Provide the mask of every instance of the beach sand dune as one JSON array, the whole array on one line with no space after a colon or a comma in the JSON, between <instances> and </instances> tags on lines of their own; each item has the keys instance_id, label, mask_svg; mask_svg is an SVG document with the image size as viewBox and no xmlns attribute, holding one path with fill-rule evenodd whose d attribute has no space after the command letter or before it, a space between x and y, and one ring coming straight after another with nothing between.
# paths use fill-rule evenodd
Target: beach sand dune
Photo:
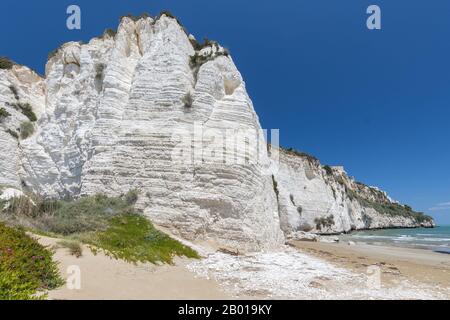
<instances>
[{"instance_id":1,"label":"beach sand dune","mask_svg":"<svg viewBox=\"0 0 450 320\"><path fill-rule=\"evenodd\" d=\"M219 285L213 280L202 279L197 277L184 266L191 260L177 257L174 265L131 264L121 260L113 259L100 252L94 255L89 248L83 246L83 256L79 258L73 256L64 248L58 248L58 240L46 237L38 237L41 244L55 248L54 259L59 262L60 272L66 279L68 275L67 271L70 266L79 266L81 274L81 290L71 290L66 286L54 291L49 292L49 299L90 300L107 299L118 300L131 299L135 300L170 299L184 299L188 300L203 299L226 299L231 298L219 289Z\"/></svg>"}]
</instances>

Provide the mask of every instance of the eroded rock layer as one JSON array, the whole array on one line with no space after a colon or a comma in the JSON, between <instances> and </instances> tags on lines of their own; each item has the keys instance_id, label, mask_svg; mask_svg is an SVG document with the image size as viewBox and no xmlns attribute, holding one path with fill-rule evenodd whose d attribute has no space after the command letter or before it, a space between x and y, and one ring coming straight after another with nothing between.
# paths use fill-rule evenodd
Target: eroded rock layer
<instances>
[{"instance_id":1,"label":"eroded rock layer","mask_svg":"<svg viewBox=\"0 0 450 320\"><path fill-rule=\"evenodd\" d=\"M277 187L281 227L285 233L291 235L297 232L311 232L329 234L347 232L354 230L386 228L411 227L431 227L435 225L431 218L421 213L415 212L407 206L402 205L388 197L386 193L375 187L370 187L356 181L348 176L342 167L331 167L321 165L319 161L312 156L294 151L281 150L279 170L275 173L274 177Z\"/></svg>"},{"instance_id":2,"label":"eroded rock layer","mask_svg":"<svg viewBox=\"0 0 450 320\"><path fill-rule=\"evenodd\" d=\"M46 66L45 80L26 67L16 66L0 70L0 146L0 186L38 193L46 197L75 197L100 193L119 195L133 189L139 190L138 209L156 223L187 239L207 241L216 245L244 250L255 250L273 247L283 243L284 235L307 229L318 232L338 232L364 228L416 225L417 221L407 216L393 218L371 208L362 200L389 201L382 197L373 200L370 195L374 189L365 190L337 169L327 176L319 163L281 152L280 170L273 174L268 168L271 163L259 122L241 76L227 51L214 41L199 45L172 17L163 14L159 17L123 18L116 33L108 32L86 44L75 42L66 43L53 53Z\"/></svg>"}]
</instances>

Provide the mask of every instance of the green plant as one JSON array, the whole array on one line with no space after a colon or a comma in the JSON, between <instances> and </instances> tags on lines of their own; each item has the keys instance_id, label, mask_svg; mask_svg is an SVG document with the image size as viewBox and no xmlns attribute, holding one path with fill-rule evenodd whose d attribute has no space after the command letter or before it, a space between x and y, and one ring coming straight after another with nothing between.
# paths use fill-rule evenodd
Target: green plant
<instances>
[{"instance_id":1,"label":"green plant","mask_svg":"<svg viewBox=\"0 0 450 320\"><path fill-rule=\"evenodd\" d=\"M189 34L187 30L177 17L172 14L172 13L167 10L162 10L159 15L153 20L157 21L158 20L164 15L175 20L181 28L182 28L186 35L190 35Z\"/></svg>"},{"instance_id":2,"label":"green plant","mask_svg":"<svg viewBox=\"0 0 450 320\"><path fill-rule=\"evenodd\" d=\"M11 61L11 60L6 57L0 57L0 69L11 69L15 63Z\"/></svg>"},{"instance_id":3,"label":"green plant","mask_svg":"<svg viewBox=\"0 0 450 320\"><path fill-rule=\"evenodd\" d=\"M18 103L16 104L15 104L28 119L32 122L33 122L37 121L37 117L34 112L33 113L32 106L28 103Z\"/></svg>"},{"instance_id":4,"label":"green plant","mask_svg":"<svg viewBox=\"0 0 450 320\"><path fill-rule=\"evenodd\" d=\"M19 100L20 97L19 96L17 88L13 85L10 85L9 88L13 94L16 100Z\"/></svg>"},{"instance_id":5,"label":"green plant","mask_svg":"<svg viewBox=\"0 0 450 320\"><path fill-rule=\"evenodd\" d=\"M13 137L17 139L19 138L19 136L16 131L9 129L7 129L6 132L8 133Z\"/></svg>"},{"instance_id":6,"label":"green plant","mask_svg":"<svg viewBox=\"0 0 450 320\"><path fill-rule=\"evenodd\" d=\"M291 203L295 206L294 196L291 194L290 195L290 199Z\"/></svg>"},{"instance_id":7,"label":"green plant","mask_svg":"<svg viewBox=\"0 0 450 320\"><path fill-rule=\"evenodd\" d=\"M113 38L114 38L117 33L118 32L110 28L109 28L105 30L103 34L103 35L107 35Z\"/></svg>"},{"instance_id":8,"label":"green plant","mask_svg":"<svg viewBox=\"0 0 450 320\"><path fill-rule=\"evenodd\" d=\"M7 271L0 271L0 301L5 300L39 300L45 298L45 296L35 296L36 290L37 285L32 281L24 282L21 278L20 272Z\"/></svg>"},{"instance_id":9,"label":"green plant","mask_svg":"<svg viewBox=\"0 0 450 320\"><path fill-rule=\"evenodd\" d=\"M80 241L91 246L92 250L102 250L114 257L132 262L142 261L155 263L159 262L172 263L172 258L176 255L181 255L196 259L199 255L193 250L185 246L156 229L149 220L135 213L132 206L137 199L138 191L132 190L125 195L115 198L110 198L103 195L98 195L72 200L58 200L44 199L31 195L9 200L9 204L0 215L1 220L11 225L22 226L26 227L34 232L57 237L63 236L69 241Z\"/></svg>"},{"instance_id":10,"label":"green plant","mask_svg":"<svg viewBox=\"0 0 450 320\"><path fill-rule=\"evenodd\" d=\"M108 230L97 233L91 237L88 243L102 250L116 259L121 259L131 263L144 262L156 263L161 262L171 264L173 263L173 257L177 255L192 258L199 258L198 254L190 248L171 238L154 227L151 222L142 216L132 214L115 217L111 220Z\"/></svg>"},{"instance_id":11,"label":"green plant","mask_svg":"<svg viewBox=\"0 0 450 320\"><path fill-rule=\"evenodd\" d=\"M317 230L321 230L324 228L330 228L335 224L333 215L331 215L327 217L316 218L314 221L315 225L316 223L316 228Z\"/></svg>"},{"instance_id":12,"label":"green plant","mask_svg":"<svg viewBox=\"0 0 450 320\"><path fill-rule=\"evenodd\" d=\"M189 40L195 51L198 51L202 49L202 45L194 38L189 38Z\"/></svg>"},{"instance_id":13,"label":"green plant","mask_svg":"<svg viewBox=\"0 0 450 320\"><path fill-rule=\"evenodd\" d=\"M293 148L289 148L287 149L279 148L285 151L286 153L298 156L304 158L305 158L311 162L319 162L319 160L315 157L311 155L304 152L299 151Z\"/></svg>"},{"instance_id":14,"label":"green plant","mask_svg":"<svg viewBox=\"0 0 450 320\"><path fill-rule=\"evenodd\" d=\"M34 112L33 113L32 107L29 103L25 103L17 102L15 103L8 103L6 104L13 107L17 110L20 110L29 120L33 122L37 121L37 117Z\"/></svg>"},{"instance_id":15,"label":"green plant","mask_svg":"<svg viewBox=\"0 0 450 320\"><path fill-rule=\"evenodd\" d=\"M150 17L150 15L149 14L144 12L145 13L141 13L143 14L137 16L130 14L120 17L120 21L121 20L126 17L134 21L135 22L141 19Z\"/></svg>"},{"instance_id":16,"label":"green plant","mask_svg":"<svg viewBox=\"0 0 450 320\"><path fill-rule=\"evenodd\" d=\"M326 174L331 176L333 175L333 171L331 167L327 165L326 164L323 168L325 169L326 173Z\"/></svg>"},{"instance_id":17,"label":"green plant","mask_svg":"<svg viewBox=\"0 0 450 320\"><path fill-rule=\"evenodd\" d=\"M177 19L171 12L167 10L162 10L164 11L161 11L158 17L161 17L162 15L166 15L166 16L171 18L177 20Z\"/></svg>"},{"instance_id":18,"label":"green plant","mask_svg":"<svg viewBox=\"0 0 450 320\"><path fill-rule=\"evenodd\" d=\"M379 213L388 215L393 216L398 216L409 217L413 219L419 223L429 222L434 219L432 217L428 216L421 212L417 212L413 211L411 207L407 205L402 205L397 203L385 202L378 202L364 198L358 195L354 192L348 189L347 193L351 200L357 200L361 206L371 208Z\"/></svg>"},{"instance_id":19,"label":"green plant","mask_svg":"<svg viewBox=\"0 0 450 320\"><path fill-rule=\"evenodd\" d=\"M58 53L60 49L61 48L57 48L48 53L48 60L49 60L56 56Z\"/></svg>"},{"instance_id":20,"label":"green plant","mask_svg":"<svg viewBox=\"0 0 450 320\"><path fill-rule=\"evenodd\" d=\"M275 177L276 176L272 175L273 188L277 198L277 202L279 199L279 195L278 184L276 180L275 181Z\"/></svg>"},{"instance_id":21,"label":"green plant","mask_svg":"<svg viewBox=\"0 0 450 320\"><path fill-rule=\"evenodd\" d=\"M105 230L108 226L110 218L114 216L131 212L131 209L124 199L120 198L111 198L101 195L81 198L73 201L68 201L47 199L43 199L37 196L25 196L11 199L7 209L5 209L2 219L12 224L25 226L48 233L61 235L65 236L77 233Z\"/></svg>"},{"instance_id":22,"label":"green plant","mask_svg":"<svg viewBox=\"0 0 450 320\"><path fill-rule=\"evenodd\" d=\"M83 254L83 249L81 244L77 241L62 240L64 241L59 241L58 244L60 246L68 249L70 254L78 258L80 258Z\"/></svg>"},{"instance_id":23,"label":"green plant","mask_svg":"<svg viewBox=\"0 0 450 320\"><path fill-rule=\"evenodd\" d=\"M363 211L361 216L363 221L365 225L370 227L370 224L371 226L373 219L366 213L364 212Z\"/></svg>"},{"instance_id":24,"label":"green plant","mask_svg":"<svg viewBox=\"0 0 450 320\"><path fill-rule=\"evenodd\" d=\"M191 93L189 92L188 92L183 96L182 101L183 103L185 108L191 108L193 104L193 98Z\"/></svg>"},{"instance_id":25,"label":"green plant","mask_svg":"<svg viewBox=\"0 0 450 320\"><path fill-rule=\"evenodd\" d=\"M52 252L38 243L37 241L29 236L22 230L12 228L0 223L0 299L34 299L39 298L34 295L38 290L54 289L60 286L64 283L59 274L57 265L52 259Z\"/></svg>"},{"instance_id":26,"label":"green plant","mask_svg":"<svg viewBox=\"0 0 450 320\"><path fill-rule=\"evenodd\" d=\"M229 50L224 48L221 49L219 44L215 41L210 40L205 38L203 43L201 44L192 38L190 41L196 51L194 55L190 59L190 67L193 69L199 68L203 64L220 56L229 56ZM208 47L211 47L212 51L208 54L200 53L201 50Z\"/></svg>"},{"instance_id":27,"label":"green plant","mask_svg":"<svg viewBox=\"0 0 450 320\"><path fill-rule=\"evenodd\" d=\"M128 191L125 196L125 200L128 205L133 205L137 202L139 195L139 191L135 189L131 189L133 190Z\"/></svg>"},{"instance_id":28,"label":"green plant","mask_svg":"<svg viewBox=\"0 0 450 320\"><path fill-rule=\"evenodd\" d=\"M96 80L101 81L104 77L104 70L106 69L106 65L104 63L100 63L95 65L96 76L95 77Z\"/></svg>"},{"instance_id":29,"label":"green plant","mask_svg":"<svg viewBox=\"0 0 450 320\"><path fill-rule=\"evenodd\" d=\"M34 127L32 123L33 122L28 121L26 122L21 123L20 128L20 135L21 139L25 139L32 135L34 132Z\"/></svg>"},{"instance_id":30,"label":"green plant","mask_svg":"<svg viewBox=\"0 0 450 320\"><path fill-rule=\"evenodd\" d=\"M1 121L7 117L11 116L11 114L3 108L0 108L0 121Z\"/></svg>"}]
</instances>

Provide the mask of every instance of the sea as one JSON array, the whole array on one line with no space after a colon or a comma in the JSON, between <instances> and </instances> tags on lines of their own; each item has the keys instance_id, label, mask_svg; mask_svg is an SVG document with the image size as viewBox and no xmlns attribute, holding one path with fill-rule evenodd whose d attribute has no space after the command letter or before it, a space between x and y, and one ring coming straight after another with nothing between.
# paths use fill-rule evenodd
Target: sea
<instances>
[{"instance_id":1,"label":"sea","mask_svg":"<svg viewBox=\"0 0 450 320\"><path fill-rule=\"evenodd\" d=\"M341 241L352 241L362 243L378 245L386 245L403 247L416 248L431 250L441 253L450 254L450 226L441 226L434 228L402 229L391 229L375 230L359 231L349 234L340 236Z\"/></svg>"}]
</instances>

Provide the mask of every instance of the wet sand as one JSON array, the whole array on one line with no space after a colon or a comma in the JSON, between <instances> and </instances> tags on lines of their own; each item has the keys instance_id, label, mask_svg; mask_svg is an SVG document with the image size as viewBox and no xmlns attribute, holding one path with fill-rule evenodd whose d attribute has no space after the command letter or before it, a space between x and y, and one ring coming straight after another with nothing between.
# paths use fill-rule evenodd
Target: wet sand
<instances>
[{"instance_id":1,"label":"wet sand","mask_svg":"<svg viewBox=\"0 0 450 320\"><path fill-rule=\"evenodd\" d=\"M426 250L372 245L357 243L349 246L348 242L332 243L297 241L292 241L288 244L301 251L323 259L337 266L346 268L358 273L367 273L368 266L378 266L381 271L381 280L383 284L389 287L402 280L408 280L413 283L418 282L432 286L436 286L436 289L444 292L450 290L450 255L438 253Z\"/></svg>"}]
</instances>

